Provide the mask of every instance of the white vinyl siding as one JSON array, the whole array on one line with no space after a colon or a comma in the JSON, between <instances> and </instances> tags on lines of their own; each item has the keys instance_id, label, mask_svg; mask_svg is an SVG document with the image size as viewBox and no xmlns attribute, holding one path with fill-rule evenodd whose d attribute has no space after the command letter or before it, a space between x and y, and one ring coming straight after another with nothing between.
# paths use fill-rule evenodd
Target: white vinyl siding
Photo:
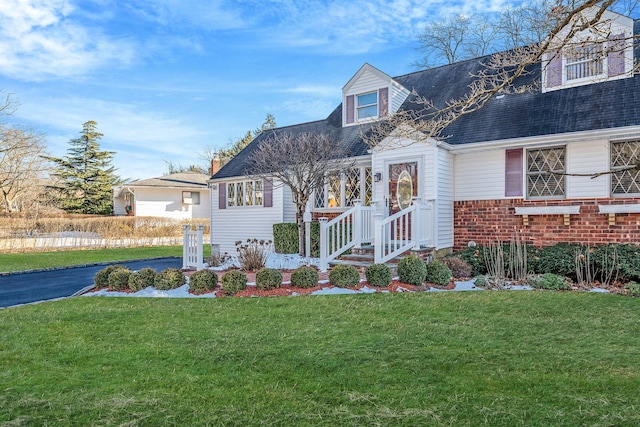
<instances>
[{"instance_id":1,"label":"white vinyl siding","mask_svg":"<svg viewBox=\"0 0 640 427\"><path fill-rule=\"evenodd\" d=\"M602 140L598 141L588 141L567 144L567 172L570 174L589 174L608 170L608 141ZM592 179L590 176L569 176L566 177L567 198L580 198L609 197L608 184L609 179L605 176Z\"/></svg>"},{"instance_id":2,"label":"white vinyl siding","mask_svg":"<svg viewBox=\"0 0 640 427\"><path fill-rule=\"evenodd\" d=\"M218 183L215 190L211 191L212 198L215 202L211 202L211 243L219 245L219 249L221 253L227 252L231 255L236 255L235 242L239 240L243 241L255 238L269 240L273 240L273 223L295 222L295 209L288 188L274 183L273 190L273 208L267 208L260 206L250 206L239 209L219 209L218 201L220 184Z\"/></svg>"},{"instance_id":3,"label":"white vinyl siding","mask_svg":"<svg viewBox=\"0 0 640 427\"><path fill-rule=\"evenodd\" d=\"M455 155L454 162L454 166L455 174L454 178L455 188L455 200L459 201L476 200L492 200L504 198L505 180L505 150L495 150L460 154Z\"/></svg>"},{"instance_id":4,"label":"white vinyl siding","mask_svg":"<svg viewBox=\"0 0 640 427\"><path fill-rule=\"evenodd\" d=\"M439 249L453 247L454 241L454 223L453 219L454 213L454 178L453 155L441 148L437 148L437 199L436 203L437 209L437 246Z\"/></svg>"},{"instance_id":5,"label":"white vinyl siding","mask_svg":"<svg viewBox=\"0 0 640 427\"><path fill-rule=\"evenodd\" d=\"M207 188L192 191L200 193L200 204L183 204L183 189L138 187L134 188L135 196L135 204L134 208L135 216L163 217L179 219L206 218L209 216L208 207L209 204Z\"/></svg>"}]
</instances>

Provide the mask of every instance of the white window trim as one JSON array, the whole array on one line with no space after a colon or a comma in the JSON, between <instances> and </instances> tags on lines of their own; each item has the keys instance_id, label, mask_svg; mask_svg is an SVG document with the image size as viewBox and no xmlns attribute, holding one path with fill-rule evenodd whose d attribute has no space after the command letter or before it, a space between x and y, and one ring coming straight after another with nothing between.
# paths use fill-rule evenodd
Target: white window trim
<instances>
[{"instance_id":1,"label":"white window trim","mask_svg":"<svg viewBox=\"0 0 640 427\"><path fill-rule=\"evenodd\" d=\"M360 93L354 95L354 109L355 107L354 116L354 122L360 122L360 123L379 119L379 90L377 89L372 91ZM369 95L374 93L376 96L376 101L375 103L359 106L358 101L359 97ZM359 110L373 107L371 106L376 106L376 114L371 116L360 118L359 115Z\"/></svg>"}]
</instances>

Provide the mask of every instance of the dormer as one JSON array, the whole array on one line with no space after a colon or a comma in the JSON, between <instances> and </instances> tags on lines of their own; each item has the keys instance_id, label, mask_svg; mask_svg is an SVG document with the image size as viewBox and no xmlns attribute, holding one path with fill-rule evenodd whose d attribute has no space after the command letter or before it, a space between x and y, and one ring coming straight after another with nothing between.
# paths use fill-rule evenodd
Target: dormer
<instances>
[{"instance_id":1,"label":"dormer","mask_svg":"<svg viewBox=\"0 0 640 427\"><path fill-rule=\"evenodd\" d=\"M377 120L395 113L410 93L410 91L398 84L388 75L367 63L365 63L343 88L343 115L342 120L343 126L355 125Z\"/></svg>"},{"instance_id":2,"label":"dormer","mask_svg":"<svg viewBox=\"0 0 640 427\"><path fill-rule=\"evenodd\" d=\"M633 19L610 11L605 11L599 23L592 27L576 33L571 42L555 49L550 49L543 57L542 91L545 92L611 80L631 77L633 66ZM574 19L590 20L595 16L593 9L588 9ZM565 39L569 29L565 27L556 37L557 41Z\"/></svg>"}]
</instances>

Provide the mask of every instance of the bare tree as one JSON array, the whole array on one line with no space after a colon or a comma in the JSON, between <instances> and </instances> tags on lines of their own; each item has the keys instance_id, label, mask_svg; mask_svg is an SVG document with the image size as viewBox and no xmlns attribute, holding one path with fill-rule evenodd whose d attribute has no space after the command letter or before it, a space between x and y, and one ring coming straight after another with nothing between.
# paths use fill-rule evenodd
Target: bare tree
<instances>
[{"instance_id":1,"label":"bare tree","mask_svg":"<svg viewBox=\"0 0 640 427\"><path fill-rule=\"evenodd\" d=\"M267 138L263 139L258 147L251 156L249 162L249 168L255 176L270 180L276 185L282 185L288 187L291 191L293 202L296 207L296 220L299 231L299 245L300 255L304 254L305 231L303 221L303 216L308 202L316 189L323 185L328 176L338 176L353 167L354 162L345 160L348 154L336 141L326 134L294 134L283 132L274 132Z\"/></svg>"},{"instance_id":2,"label":"bare tree","mask_svg":"<svg viewBox=\"0 0 640 427\"><path fill-rule=\"evenodd\" d=\"M497 93L520 93L537 89L536 84L540 79L527 79L535 83L518 84L519 78L531 73L534 64L541 64L545 54L556 55L563 49L579 46L572 44L579 33L587 30L599 36L592 38L590 43L600 39L607 40L609 35L607 23L602 18L605 11L614 4L617 0L588 0L578 3L568 0L557 4L549 13L554 25L546 37L541 42L494 54L484 59L476 73L469 76L470 81L466 93L458 98L448 100L442 105L435 105L433 101L413 93L413 101L415 108L400 111L383 120L372 124L370 131L362 132L362 137L370 146L384 149L383 143L390 146L401 144L426 142L434 138L445 138L443 131L458 118L481 109ZM612 51L612 47L602 48L602 54L606 55Z\"/></svg>"},{"instance_id":3,"label":"bare tree","mask_svg":"<svg viewBox=\"0 0 640 427\"><path fill-rule=\"evenodd\" d=\"M43 136L31 130L25 130L14 128L0 128L0 190L2 206L5 212L18 212L30 207L33 203L37 201L42 191L44 173L47 169L47 164L43 157L46 153Z\"/></svg>"}]
</instances>

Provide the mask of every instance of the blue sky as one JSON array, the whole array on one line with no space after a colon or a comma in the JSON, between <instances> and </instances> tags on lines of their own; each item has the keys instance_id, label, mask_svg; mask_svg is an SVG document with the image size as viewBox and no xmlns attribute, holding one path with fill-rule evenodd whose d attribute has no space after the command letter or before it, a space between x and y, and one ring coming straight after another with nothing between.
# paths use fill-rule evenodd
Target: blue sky
<instances>
[{"instance_id":1,"label":"blue sky","mask_svg":"<svg viewBox=\"0 0 640 427\"><path fill-rule=\"evenodd\" d=\"M500 10L509 0L323 0L232 0L1 0L0 11L0 91L13 93L21 106L10 120L44 133L50 153L58 158L66 155L69 140L78 136L84 122L95 119L102 134L101 149L115 151L114 164L122 178L140 179L161 176L166 170L165 160L181 165L202 164L197 154L206 146L221 147L261 124L268 112L275 116L278 127L325 118L341 101L341 88L366 61L392 76L416 71L412 64L418 57L416 36L425 21L474 8L483 11Z\"/></svg>"}]
</instances>

